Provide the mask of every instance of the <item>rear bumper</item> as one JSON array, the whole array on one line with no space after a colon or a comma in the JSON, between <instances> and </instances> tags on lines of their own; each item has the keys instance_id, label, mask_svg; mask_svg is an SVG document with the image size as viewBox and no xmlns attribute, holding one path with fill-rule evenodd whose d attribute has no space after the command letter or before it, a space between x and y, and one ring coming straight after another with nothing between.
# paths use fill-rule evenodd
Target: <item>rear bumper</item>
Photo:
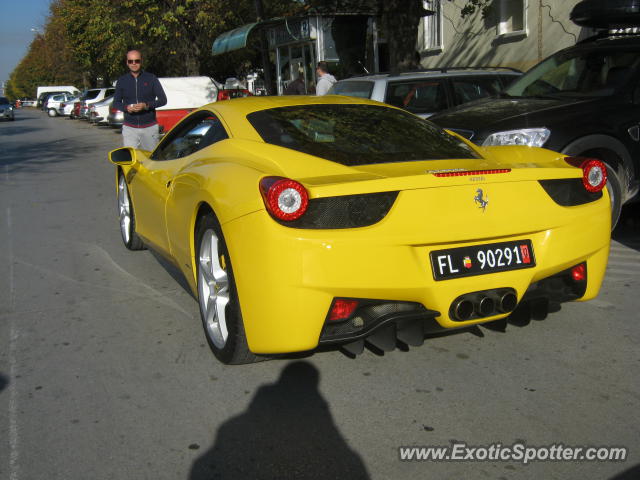
<instances>
[{"instance_id":1,"label":"rear bumper","mask_svg":"<svg viewBox=\"0 0 640 480\"><path fill-rule=\"evenodd\" d=\"M519 303L533 284L583 262L587 263L588 279L581 301L593 299L599 291L605 272L610 240L608 196L601 200L572 210L572 222L546 229L501 237L487 237L472 242L430 243L428 231L421 242L405 242L381 223L370 227L348 230L303 230L284 227L274 222L265 211L253 213L223 225L234 271L249 347L255 353L279 353L310 350L327 341L325 323L332 301L338 297L376 300L389 303L408 302L417 307L397 314L392 321L381 317L367 331L355 332L333 340L342 342L357 339L393 324L396 332L403 329L396 326L410 320L419 320L425 332L435 327L444 329L459 328L504 318L506 313L462 322L451 318L449 312L452 302L461 295L482 290L510 288L515 289ZM439 281L434 280L428 253L433 250L521 239L531 239L536 259L536 266L526 269Z\"/></svg>"}]
</instances>

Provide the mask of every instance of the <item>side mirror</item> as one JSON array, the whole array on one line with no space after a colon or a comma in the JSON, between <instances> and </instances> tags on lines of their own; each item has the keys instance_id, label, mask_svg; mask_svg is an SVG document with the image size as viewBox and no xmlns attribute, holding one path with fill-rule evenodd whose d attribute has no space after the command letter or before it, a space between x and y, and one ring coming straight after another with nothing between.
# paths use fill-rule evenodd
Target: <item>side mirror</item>
<instances>
[{"instance_id":1,"label":"side mirror","mask_svg":"<svg viewBox=\"0 0 640 480\"><path fill-rule=\"evenodd\" d=\"M109 152L108 157L109 161L115 165L133 165L136 161L136 153L134 149L130 147L122 147Z\"/></svg>"}]
</instances>

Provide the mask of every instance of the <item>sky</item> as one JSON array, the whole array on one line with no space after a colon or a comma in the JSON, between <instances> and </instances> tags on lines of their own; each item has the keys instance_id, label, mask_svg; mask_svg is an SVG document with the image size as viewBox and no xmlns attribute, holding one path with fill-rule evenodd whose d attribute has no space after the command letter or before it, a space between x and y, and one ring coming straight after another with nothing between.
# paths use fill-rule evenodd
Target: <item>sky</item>
<instances>
[{"instance_id":1,"label":"sky","mask_svg":"<svg viewBox=\"0 0 640 480\"><path fill-rule=\"evenodd\" d=\"M0 0L0 14L2 18L2 27L0 31L0 83L8 80L10 74L27 52L28 47L35 34L31 29L38 29L43 32L43 26L49 11L50 0Z\"/></svg>"}]
</instances>

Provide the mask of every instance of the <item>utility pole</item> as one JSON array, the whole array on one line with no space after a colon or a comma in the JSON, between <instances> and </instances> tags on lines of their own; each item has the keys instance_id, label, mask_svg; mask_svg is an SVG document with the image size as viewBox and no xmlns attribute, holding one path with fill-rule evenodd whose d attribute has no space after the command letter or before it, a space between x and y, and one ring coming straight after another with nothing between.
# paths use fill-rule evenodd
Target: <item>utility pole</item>
<instances>
[{"instance_id":1,"label":"utility pole","mask_svg":"<svg viewBox=\"0 0 640 480\"><path fill-rule=\"evenodd\" d=\"M264 75L265 87L268 95L273 95L274 92L271 75L271 67L269 59L267 38L266 37L266 33L264 29L259 27L260 29L260 49ZM254 0L257 18L257 22L260 22L264 20L264 12L262 0Z\"/></svg>"}]
</instances>

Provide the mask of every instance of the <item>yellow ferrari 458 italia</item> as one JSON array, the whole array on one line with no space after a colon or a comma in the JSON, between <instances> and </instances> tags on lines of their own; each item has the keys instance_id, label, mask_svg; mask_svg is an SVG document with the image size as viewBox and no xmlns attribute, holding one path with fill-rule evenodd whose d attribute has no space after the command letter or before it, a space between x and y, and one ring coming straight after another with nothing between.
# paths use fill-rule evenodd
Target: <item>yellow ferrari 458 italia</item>
<instances>
[{"instance_id":1,"label":"yellow ferrari 458 italia","mask_svg":"<svg viewBox=\"0 0 640 480\"><path fill-rule=\"evenodd\" d=\"M605 189L607 169L596 159L566 157L548 150L519 146L479 147L405 111L376 102L340 96L319 97L251 97L206 105L183 119L160 142L153 153L124 147L110 152L109 159L115 166L121 235L127 248L134 250L149 246L171 260L183 273L199 303L206 337L216 357L224 363L247 363L271 354L312 350L320 345L338 344L355 355L367 344L386 352L399 343L418 346L430 332L499 320L530 305L590 300L596 296L603 280L610 242L610 202Z\"/></svg>"}]
</instances>

